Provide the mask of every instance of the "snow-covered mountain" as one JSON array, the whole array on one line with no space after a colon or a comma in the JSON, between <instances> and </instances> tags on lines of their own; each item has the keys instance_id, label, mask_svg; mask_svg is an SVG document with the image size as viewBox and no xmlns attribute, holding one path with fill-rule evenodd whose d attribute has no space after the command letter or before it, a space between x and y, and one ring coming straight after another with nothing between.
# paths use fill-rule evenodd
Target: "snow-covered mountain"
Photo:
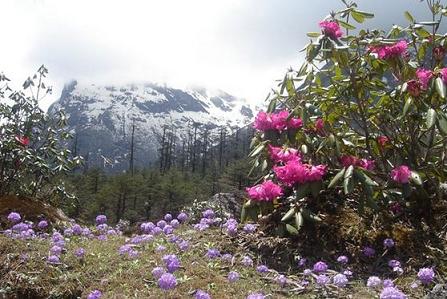
<instances>
[{"instance_id":1,"label":"snow-covered mountain","mask_svg":"<svg viewBox=\"0 0 447 299\"><path fill-rule=\"evenodd\" d=\"M174 128L176 135L180 141L186 137L193 124L207 127L211 129L224 126L230 128L240 128L251 122L254 112L253 108L246 101L219 90L213 91L202 88L190 88L182 90L152 83L144 83L120 85L105 85L83 84L73 81L64 87L60 99L49 108L49 113L53 113L61 108L65 110L71 132L76 135L73 141L73 149L88 159L91 165L99 165L103 162L114 165L115 169L125 169L128 164L129 147L133 125L135 125L135 163L139 166L145 166L157 160L160 146L160 138L163 133L163 127Z\"/></svg>"}]
</instances>

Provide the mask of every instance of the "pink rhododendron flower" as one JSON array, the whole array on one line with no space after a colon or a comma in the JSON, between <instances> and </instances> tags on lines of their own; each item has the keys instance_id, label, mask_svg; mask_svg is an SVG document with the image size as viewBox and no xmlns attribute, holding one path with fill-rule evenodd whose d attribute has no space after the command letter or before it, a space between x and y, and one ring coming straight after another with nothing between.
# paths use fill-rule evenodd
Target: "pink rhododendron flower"
<instances>
[{"instance_id":1,"label":"pink rhododendron flower","mask_svg":"<svg viewBox=\"0 0 447 299\"><path fill-rule=\"evenodd\" d=\"M356 164L360 167L370 171L374 169L375 165L375 161L374 160L360 159L359 161L358 159L358 164Z\"/></svg>"},{"instance_id":2,"label":"pink rhododendron flower","mask_svg":"<svg viewBox=\"0 0 447 299\"><path fill-rule=\"evenodd\" d=\"M274 162L279 163L285 163L289 161L294 160L301 161L301 156L297 149L291 148L275 147L270 145L268 146L269 150L270 157Z\"/></svg>"},{"instance_id":3,"label":"pink rhododendron flower","mask_svg":"<svg viewBox=\"0 0 447 299\"><path fill-rule=\"evenodd\" d=\"M283 195L283 192L280 186L274 183L270 180L268 180L260 184L256 185L252 187L246 188L246 190L250 198L257 201L271 201L276 198Z\"/></svg>"},{"instance_id":4,"label":"pink rhododendron flower","mask_svg":"<svg viewBox=\"0 0 447 299\"><path fill-rule=\"evenodd\" d=\"M28 137L24 136L16 136L15 139L19 144L25 147L26 146L28 146L30 141Z\"/></svg>"},{"instance_id":5,"label":"pink rhododendron flower","mask_svg":"<svg viewBox=\"0 0 447 299\"><path fill-rule=\"evenodd\" d=\"M442 68L440 71L441 77L444 83L447 84L447 68Z\"/></svg>"},{"instance_id":6,"label":"pink rhododendron flower","mask_svg":"<svg viewBox=\"0 0 447 299\"><path fill-rule=\"evenodd\" d=\"M340 158L340 161L344 167L355 166L357 166L363 168L367 170L373 170L375 166L375 160L359 159L357 157L350 155L345 155Z\"/></svg>"},{"instance_id":7,"label":"pink rhododendron flower","mask_svg":"<svg viewBox=\"0 0 447 299\"><path fill-rule=\"evenodd\" d=\"M385 136L381 135L383 136L378 136L377 139L378 144L382 147L383 147L389 142L389 138Z\"/></svg>"},{"instance_id":8,"label":"pink rhododendron flower","mask_svg":"<svg viewBox=\"0 0 447 299\"><path fill-rule=\"evenodd\" d=\"M293 129L298 129L302 127L303 126L303 122L301 118L291 118L288 123L288 128Z\"/></svg>"},{"instance_id":9,"label":"pink rhododendron flower","mask_svg":"<svg viewBox=\"0 0 447 299\"><path fill-rule=\"evenodd\" d=\"M317 131L322 131L324 128L324 121L320 118L318 118L315 122L315 127Z\"/></svg>"},{"instance_id":10,"label":"pink rhododendron flower","mask_svg":"<svg viewBox=\"0 0 447 299\"><path fill-rule=\"evenodd\" d=\"M436 46L438 47L433 48L433 55L436 60L440 61L444 59L445 53L445 48L441 46Z\"/></svg>"},{"instance_id":11,"label":"pink rhododendron flower","mask_svg":"<svg viewBox=\"0 0 447 299\"><path fill-rule=\"evenodd\" d=\"M274 172L280 181L289 186L296 184L296 183L301 184L308 182L318 181L322 179L326 172L326 166L322 165L314 166L307 164L303 164L299 161L295 160L291 160L283 166L277 166L273 167Z\"/></svg>"},{"instance_id":12,"label":"pink rhododendron flower","mask_svg":"<svg viewBox=\"0 0 447 299\"><path fill-rule=\"evenodd\" d=\"M416 76L421 84L422 89L425 90L427 89L430 81L433 76L433 72L430 70L419 68L416 72Z\"/></svg>"},{"instance_id":13,"label":"pink rhododendron flower","mask_svg":"<svg viewBox=\"0 0 447 299\"><path fill-rule=\"evenodd\" d=\"M277 113L274 113L271 115L273 128L274 128L279 131L282 131L286 129L287 125L287 119L289 115L289 112L285 110L283 110Z\"/></svg>"},{"instance_id":14,"label":"pink rhododendron flower","mask_svg":"<svg viewBox=\"0 0 447 299\"><path fill-rule=\"evenodd\" d=\"M270 114L266 113L267 112L260 111L256 117L255 120L254 124L254 128L260 131L265 131L273 129L272 119Z\"/></svg>"},{"instance_id":15,"label":"pink rhododendron flower","mask_svg":"<svg viewBox=\"0 0 447 299\"><path fill-rule=\"evenodd\" d=\"M380 59L387 59L394 58L405 55L407 51L408 45L408 43L404 40L402 40L390 46L379 46L371 47L371 49L370 49L372 53L376 53Z\"/></svg>"},{"instance_id":16,"label":"pink rhododendron flower","mask_svg":"<svg viewBox=\"0 0 447 299\"><path fill-rule=\"evenodd\" d=\"M322 30L323 34L333 39L337 39L342 36L342 32L339 25L336 21L321 21L319 24L319 25Z\"/></svg>"},{"instance_id":17,"label":"pink rhododendron flower","mask_svg":"<svg viewBox=\"0 0 447 299\"><path fill-rule=\"evenodd\" d=\"M300 118L289 118L290 114L287 110L282 110L276 113L268 113L260 111L256 117L253 126L256 129L260 131L276 130L281 132L287 129L294 129L301 128L303 124Z\"/></svg>"},{"instance_id":18,"label":"pink rhododendron flower","mask_svg":"<svg viewBox=\"0 0 447 299\"><path fill-rule=\"evenodd\" d=\"M422 87L422 83L416 80L411 80L407 82L407 90L410 95L414 97L418 97L420 95L423 88Z\"/></svg>"},{"instance_id":19,"label":"pink rhododendron flower","mask_svg":"<svg viewBox=\"0 0 447 299\"><path fill-rule=\"evenodd\" d=\"M405 184L409 182L409 179L411 175L411 172L408 166L404 165L401 165L401 166L394 168L391 172L391 178L395 181L402 184Z\"/></svg>"}]
</instances>

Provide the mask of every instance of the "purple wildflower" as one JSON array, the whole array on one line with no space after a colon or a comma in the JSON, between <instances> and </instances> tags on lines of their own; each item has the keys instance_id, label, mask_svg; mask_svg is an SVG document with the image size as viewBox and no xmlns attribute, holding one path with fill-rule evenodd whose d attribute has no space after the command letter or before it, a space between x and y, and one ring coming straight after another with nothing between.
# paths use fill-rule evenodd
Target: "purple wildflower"
<instances>
[{"instance_id":1,"label":"purple wildflower","mask_svg":"<svg viewBox=\"0 0 447 299\"><path fill-rule=\"evenodd\" d=\"M81 235L82 233L82 227L78 224L76 224L72 226L72 231L74 235Z\"/></svg>"},{"instance_id":2,"label":"purple wildflower","mask_svg":"<svg viewBox=\"0 0 447 299\"><path fill-rule=\"evenodd\" d=\"M152 232L152 231L155 227L155 225L151 222L145 222L140 225L140 228L142 232L147 234Z\"/></svg>"},{"instance_id":3,"label":"purple wildflower","mask_svg":"<svg viewBox=\"0 0 447 299\"><path fill-rule=\"evenodd\" d=\"M173 216L169 213L168 213L164 216L164 220L167 222L170 222L173 218Z\"/></svg>"},{"instance_id":4,"label":"purple wildflower","mask_svg":"<svg viewBox=\"0 0 447 299\"><path fill-rule=\"evenodd\" d=\"M48 222L45 220L41 220L37 225L38 228L42 230L46 229L48 226Z\"/></svg>"},{"instance_id":5,"label":"purple wildflower","mask_svg":"<svg viewBox=\"0 0 447 299\"><path fill-rule=\"evenodd\" d=\"M384 281L383 279L383 284L384 288L389 287L394 287L394 282L390 279L385 279Z\"/></svg>"},{"instance_id":6,"label":"purple wildflower","mask_svg":"<svg viewBox=\"0 0 447 299\"><path fill-rule=\"evenodd\" d=\"M323 286L329 283L330 279L327 275L321 274L316 277L316 283L321 286Z\"/></svg>"},{"instance_id":7,"label":"purple wildflower","mask_svg":"<svg viewBox=\"0 0 447 299\"><path fill-rule=\"evenodd\" d=\"M282 275L280 275L275 278L277 279L275 279L278 284L282 287L284 287L286 285L287 281L287 280L286 276Z\"/></svg>"},{"instance_id":8,"label":"purple wildflower","mask_svg":"<svg viewBox=\"0 0 447 299\"><path fill-rule=\"evenodd\" d=\"M180 224L179 220L175 219L174 218L171 222L170 220L170 225L174 228L178 228Z\"/></svg>"},{"instance_id":9,"label":"purple wildflower","mask_svg":"<svg viewBox=\"0 0 447 299\"><path fill-rule=\"evenodd\" d=\"M233 260L233 255L227 253L222 255L222 260L223 260L227 262L232 262Z\"/></svg>"},{"instance_id":10,"label":"purple wildflower","mask_svg":"<svg viewBox=\"0 0 447 299\"><path fill-rule=\"evenodd\" d=\"M221 255L219 250L214 248L209 248L206 254L206 255L208 258L212 259L216 258L221 256L219 255Z\"/></svg>"},{"instance_id":11,"label":"purple wildflower","mask_svg":"<svg viewBox=\"0 0 447 299\"><path fill-rule=\"evenodd\" d=\"M243 265L248 267L253 266L253 261L250 257L246 256L244 256L242 260L242 263Z\"/></svg>"},{"instance_id":12,"label":"purple wildflower","mask_svg":"<svg viewBox=\"0 0 447 299\"><path fill-rule=\"evenodd\" d=\"M366 246L365 246L362 251L365 256L368 257L373 257L375 255L375 251L372 247Z\"/></svg>"},{"instance_id":13,"label":"purple wildflower","mask_svg":"<svg viewBox=\"0 0 447 299\"><path fill-rule=\"evenodd\" d=\"M298 266L300 267L304 267L307 263L307 259L305 258L300 258L298 262Z\"/></svg>"},{"instance_id":14,"label":"purple wildflower","mask_svg":"<svg viewBox=\"0 0 447 299\"><path fill-rule=\"evenodd\" d=\"M50 255L47 260L48 263L52 264L56 264L60 263L60 260L58 256L54 255Z\"/></svg>"},{"instance_id":15,"label":"purple wildflower","mask_svg":"<svg viewBox=\"0 0 447 299\"><path fill-rule=\"evenodd\" d=\"M376 276L372 276L368 278L367 283L367 287L374 288L378 287L380 286L382 282L380 278Z\"/></svg>"},{"instance_id":16,"label":"purple wildflower","mask_svg":"<svg viewBox=\"0 0 447 299\"><path fill-rule=\"evenodd\" d=\"M175 288L177 284L177 281L174 275L170 273L165 273L161 275L161 276L158 280L158 285L161 289L165 290L169 290Z\"/></svg>"},{"instance_id":17,"label":"purple wildflower","mask_svg":"<svg viewBox=\"0 0 447 299\"><path fill-rule=\"evenodd\" d=\"M400 267L401 265L400 261L396 260L392 259L394 260L390 260L388 263L388 266L391 268Z\"/></svg>"},{"instance_id":18,"label":"purple wildflower","mask_svg":"<svg viewBox=\"0 0 447 299\"><path fill-rule=\"evenodd\" d=\"M256 225L252 224L247 224L243 227L243 231L247 233L253 233L256 229Z\"/></svg>"},{"instance_id":19,"label":"purple wildflower","mask_svg":"<svg viewBox=\"0 0 447 299\"><path fill-rule=\"evenodd\" d=\"M204 218L211 219L215 218L215 214L213 210L212 209L208 209L206 210L202 213L202 214Z\"/></svg>"},{"instance_id":20,"label":"purple wildflower","mask_svg":"<svg viewBox=\"0 0 447 299\"><path fill-rule=\"evenodd\" d=\"M312 275L312 270L310 269L305 269L303 272L304 275L308 276Z\"/></svg>"},{"instance_id":21,"label":"purple wildflower","mask_svg":"<svg viewBox=\"0 0 447 299\"><path fill-rule=\"evenodd\" d=\"M166 250L166 247L162 245L158 245L155 249L156 252L160 252Z\"/></svg>"},{"instance_id":22,"label":"purple wildflower","mask_svg":"<svg viewBox=\"0 0 447 299\"><path fill-rule=\"evenodd\" d=\"M17 223L21 221L21 217L19 213L15 212L11 212L7 217L8 220L13 223Z\"/></svg>"},{"instance_id":23,"label":"purple wildflower","mask_svg":"<svg viewBox=\"0 0 447 299\"><path fill-rule=\"evenodd\" d=\"M172 234L174 230L174 228L170 225L165 225L163 228L163 233L166 235Z\"/></svg>"},{"instance_id":24,"label":"purple wildflower","mask_svg":"<svg viewBox=\"0 0 447 299\"><path fill-rule=\"evenodd\" d=\"M391 248L395 246L395 243L393 239L389 238L388 238L384 240L383 243L384 247L387 248Z\"/></svg>"},{"instance_id":25,"label":"purple wildflower","mask_svg":"<svg viewBox=\"0 0 447 299\"><path fill-rule=\"evenodd\" d=\"M161 267L155 267L151 272L151 274L155 277L153 278L159 279L165 272L165 270Z\"/></svg>"},{"instance_id":26,"label":"purple wildflower","mask_svg":"<svg viewBox=\"0 0 447 299\"><path fill-rule=\"evenodd\" d=\"M50 253L53 255L59 256L62 252L63 248L62 248L59 246L55 245L50 248Z\"/></svg>"},{"instance_id":27,"label":"purple wildflower","mask_svg":"<svg viewBox=\"0 0 447 299\"><path fill-rule=\"evenodd\" d=\"M159 220L161 221L158 221L156 225L158 225L156 226L162 229L167 225L167 222L164 220Z\"/></svg>"},{"instance_id":28,"label":"purple wildflower","mask_svg":"<svg viewBox=\"0 0 447 299\"><path fill-rule=\"evenodd\" d=\"M194 298L197 299L211 299L211 296L207 293L206 292L201 290L197 290L194 295Z\"/></svg>"},{"instance_id":29,"label":"purple wildflower","mask_svg":"<svg viewBox=\"0 0 447 299\"><path fill-rule=\"evenodd\" d=\"M75 250L74 255L79 258L82 259L83 259L85 255L85 251L84 248L79 248Z\"/></svg>"},{"instance_id":30,"label":"purple wildflower","mask_svg":"<svg viewBox=\"0 0 447 299\"><path fill-rule=\"evenodd\" d=\"M177 218L180 222L184 222L187 221L188 217L188 215L186 213L182 212L177 216Z\"/></svg>"},{"instance_id":31,"label":"purple wildflower","mask_svg":"<svg viewBox=\"0 0 447 299\"><path fill-rule=\"evenodd\" d=\"M432 268L421 268L418 272L417 276L420 281L424 284L429 284L434 281L435 274Z\"/></svg>"},{"instance_id":32,"label":"purple wildflower","mask_svg":"<svg viewBox=\"0 0 447 299\"><path fill-rule=\"evenodd\" d=\"M107 217L104 215L98 215L95 220L97 225L105 224L107 221Z\"/></svg>"},{"instance_id":33,"label":"purple wildflower","mask_svg":"<svg viewBox=\"0 0 447 299\"><path fill-rule=\"evenodd\" d=\"M398 289L394 287L385 287L380 294L380 299L407 299L407 296L402 292Z\"/></svg>"},{"instance_id":34,"label":"purple wildflower","mask_svg":"<svg viewBox=\"0 0 447 299\"><path fill-rule=\"evenodd\" d=\"M333 278L333 283L338 287L342 287L342 288L346 286L348 282L348 277L347 279L346 275L339 273L340 274L336 274Z\"/></svg>"},{"instance_id":35,"label":"purple wildflower","mask_svg":"<svg viewBox=\"0 0 447 299\"><path fill-rule=\"evenodd\" d=\"M261 293L251 293L253 294L249 294L246 298L247 299L265 299L265 296Z\"/></svg>"},{"instance_id":36,"label":"purple wildflower","mask_svg":"<svg viewBox=\"0 0 447 299\"><path fill-rule=\"evenodd\" d=\"M102 295L101 291L97 290L95 290L91 292L87 297L87 299L98 299L102 297Z\"/></svg>"},{"instance_id":37,"label":"purple wildflower","mask_svg":"<svg viewBox=\"0 0 447 299\"><path fill-rule=\"evenodd\" d=\"M186 240L180 242L179 241L178 246L181 251L185 251L188 250L189 246L189 245L188 241L184 241Z\"/></svg>"},{"instance_id":38,"label":"purple wildflower","mask_svg":"<svg viewBox=\"0 0 447 299\"><path fill-rule=\"evenodd\" d=\"M231 281L231 283L236 281L238 280L240 276L238 272L232 271L231 270L228 274L228 279L230 283Z\"/></svg>"},{"instance_id":39,"label":"purple wildflower","mask_svg":"<svg viewBox=\"0 0 447 299\"><path fill-rule=\"evenodd\" d=\"M341 255L343 256L339 256L337 259L338 262L342 264L347 264L349 260L347 256Z\"/></svg>"},{"instance_id":40,"label":"purple wildflower","mask_svg":"<svg viewBox=\"0 0 447 299\"><path fill-rule=\"evenodd\" d=\"M159 227L158 226L156 227L152 230L152 234L155 235L159 235L164 231Z\"/></svg>"},{"instance_id":41,"label":"purple wildflower","mask_svg":"<svg viewBox=\"0 0 447 299\"><path fill-rule=\"evenodd\" d=\"M321 261L320 261L316 263L315 263L313 267L313 271L317 273L323 272L327 271L328 267L328 266L325 262Z\"/></svg>"},{"instance_id":42,"label":"purple wildflower","mask_svg":"<svg viewBox=\"0 0 447 299\"><path fill-rule=\"evenodd\" d=\"M258 266L257 266L256 270L258 271L256 272L263 273L267 273L269 270L267 266L265 265L260 265Z\"/></svg>"}]
</instances>

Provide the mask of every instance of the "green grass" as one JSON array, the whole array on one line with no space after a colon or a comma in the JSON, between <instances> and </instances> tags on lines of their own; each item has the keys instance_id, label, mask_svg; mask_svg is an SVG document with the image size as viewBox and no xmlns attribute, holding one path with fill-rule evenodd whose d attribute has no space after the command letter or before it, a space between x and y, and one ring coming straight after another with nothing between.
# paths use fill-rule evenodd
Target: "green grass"
<instances>
[{"instance_id":1,"label":"green grass","mask_svg":"<svg viewBox=\"0 0 447 299\"><path fill-rule=\"evenodd\" d=\"M255 267L245 267L239 262L244 255L251 255L256 264L256 257L245 251L236 239L231 239L214 228L201 233L184 226L176 231L176 234L190 243L190 249L184 252L180 251L177 246L168 242L164 237L158 237L152 242L135 248L141 253L135 260L120 256L117 249L127 241L125 236L109 236L107 241L91 240L73 236L66 244L66 251L62 256L60 265L51 265L46 262L51 240L34 240L30 241L16 240L0 235L0 291L9 298L85 298L94 289L102 290L103 298L193 298L194 290L201 289L211 294L212 298L245 298L250 292L262 292L272 298L345 298L350 295L354 298L376 298L378 293L367 289L364 285L364 281L354 281L345 289L337 289L334 285L323 289L311 285L303 292L294 284L304 278L299 272L286 273L292 282L282 289L275 281L276 271L263 275L256 272ZM181 259L182 268L174 273L178 281L178 285L174 290L166 292L159 289L150 272L155 266L163 266L162 255L174 253ZM222 253L232 253L236 261L233 265L220 260L211 260L204 256L209 246L220 249ZM227 277L228 271L238 271L241 275L241 279L234 283L229 283ZM78 247L83 247L86 252L85 259L81 262L73 253ZM168 248L162 252L155 252L157 245L163 245ZM417 298L423 294L416 291L412 297ZM27 255L27 261L22 260L22 255Z\"/></svg>"}]
</instances>

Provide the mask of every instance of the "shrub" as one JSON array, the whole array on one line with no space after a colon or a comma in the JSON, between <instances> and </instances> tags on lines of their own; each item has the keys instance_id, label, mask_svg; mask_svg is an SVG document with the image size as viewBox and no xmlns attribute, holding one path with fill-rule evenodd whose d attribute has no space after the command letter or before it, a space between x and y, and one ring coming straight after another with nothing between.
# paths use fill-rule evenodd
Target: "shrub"
<instances>
[{"instance_id":1,"label":"shrub","mask_svg":"<svg viewBox=\"0 0 447 299\"><path fill-rule=\"evenodd\" d=\"M51 88L45 85L44 80L48 71L45 67L41 66L34 78L28 78L23 85L23 90L17 91L12 90L8 84L9 79L1 73L0 80L1 85L0 90L0 197L9 194L36 197L49 200L56 198L55 196L70 196L65 191L64 186L58 178L59 175L71 170L81 162L81 158L73 155L65 147L65 141L72 136L65 130L66 120L64 113L60 111L51 116L47 114L39 107L38 102L51 92Z\"/></svg>"},{"instance_id":2,"label":"shrub","mask_svg":"<svg viewBox=\"0 0 447 299\"><path fill-rule=\"evenodd\" d=\"M281 212L283 227L295 235L306 220L321 221L320 208L328 199L323 195L334 191L341 205L351 204L361 216L367 211L389 213L391 217L398 215L413 215L413 220L420 221L419 214L429 222L434 201L443 197L440 188L446 177L446 146L447 126L446 101L447 68L445 68L446 36L438 32L442 17L447 15L447 9L437 1L428 0L427 4L433 16L429 23L416 20L409 12L404 12L409 24L402 26L393 26L389 31L357 29L352 22L362 23L367 19L373 18L373 14L360 11L355 3L345 3L345 8L331 14L319 24L321 31L307 34L313 39L305 48L306 60L299 70L290 70L279 85L279 89L271 96L267 111L258 113L254 126L258 131L252 142L253 167L262 169L265 175L259 180L260 184L248 189L250 199L244 205L243 218L253 218L273 212Z\"/></svg>"}]
</instances>

